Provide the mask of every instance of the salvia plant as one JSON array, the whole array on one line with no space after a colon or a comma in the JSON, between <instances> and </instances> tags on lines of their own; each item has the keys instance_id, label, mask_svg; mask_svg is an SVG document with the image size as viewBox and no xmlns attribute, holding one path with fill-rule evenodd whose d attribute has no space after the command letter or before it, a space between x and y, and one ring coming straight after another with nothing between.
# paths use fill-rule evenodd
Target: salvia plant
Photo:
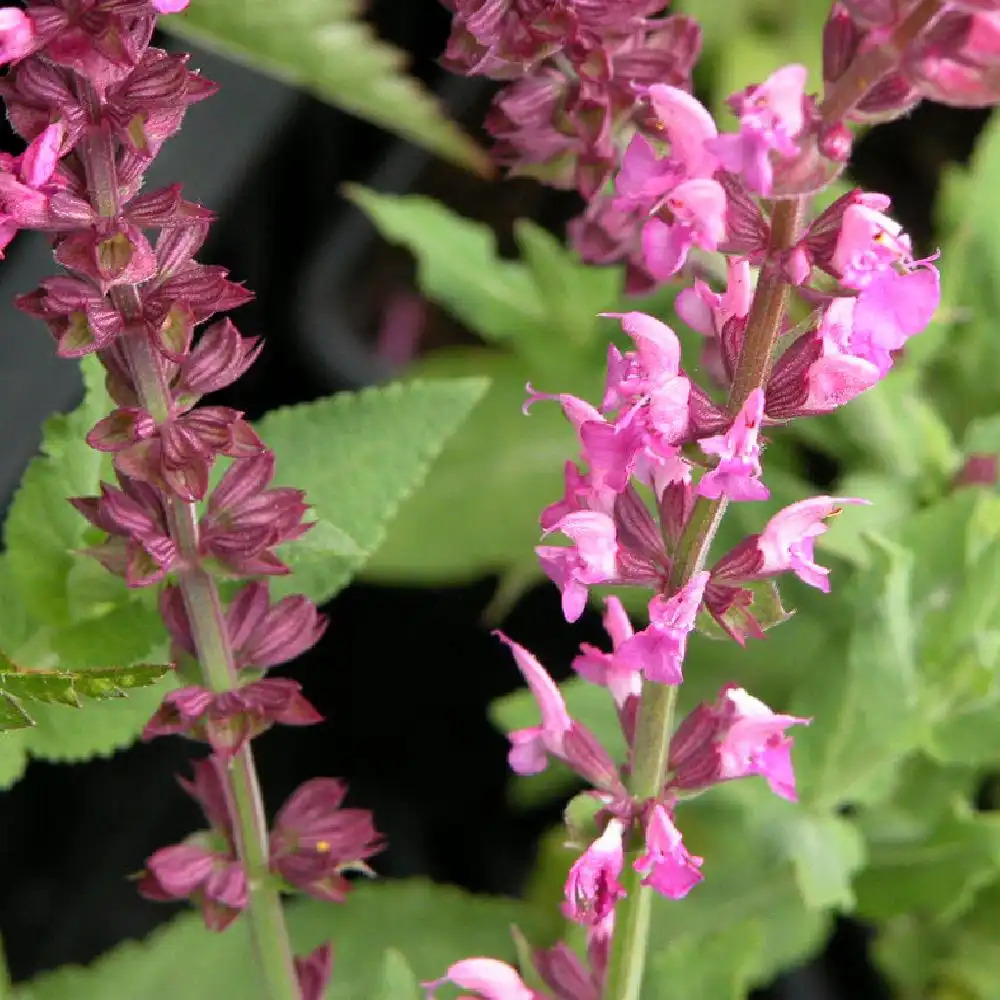
<instances>
[{"instance_id":1,"label":"salvia plant","mask_svg":"<svg viewBox=\"0 0 1000 1000\"><path fill-rule=\"evenodd\" d=\"M453 26L442 61L453 72L501 81L485 123L498 165L578 195L583 207L567 228L572 254L537 226L517 229L524 261L502 260L482 230L424 199L351 192L387 235L417 253L422 288L497 347L418 362L409 381L276 412L253 427L239 411L202 400L241 378L263 347L223 317L252 296L221 267L197 262L214 217L174 185L145 188L150 163L214 85L152 40L158 17L268 53L252 7L220 29L209 0L35 0L0 12L1 97L25 151L0 161L0 243L27 229L47 234L60 270L16 302L48 327L58 356L82 360L87 392L79 411L51 422L8 516L1 576L0 771L13 782L29 757L77 758L176 733L203 746L180 785L204 812L204 827L147 858L136 889L150 901L189 901L198 911L140 950L14 988L16 998L205 997L575 1000L741 996L818 950L834 912L855 912L880 928L876 960L903 997L992 997L999 980L1000 830L989 808L1000 751L1000 504L995 493L1000 427L981 381L994 355L961 324L977 275L988 285L990 158L952 181L943 214L972 213L959 238L919 252L880 194L844 184L857 133L931 100L970 108L1000 103L1000 4L995 0L846 0L809 6L809 32L785 32L821 53L821 81L792 53L709 108L695 95L692 75L724 26L709 8L665 12L661 0L447 0ZM484 393L485 397L371 563L376 576L419 576L422 542L434 549L430 577L501 570L496 616L541 572L557 586L568 623L598 603L608 641L582 645L564 685L515 637L495 631L528 687L493 711L508 734L515 795L538 797L519 777L540 775L541 796L571 792L563 826L543 845L529 902L475 901L443 888L364 885L385 845L376 820L335 776L308 779L267 819L251 742L274 725L311 726L322 721L299 682L269 673L315 645L327 625L319 610L381 545L388 520ZM470 548L436 546L420 502L441 507L457 540L467 511L436 485L471 453L483 472L458 486L495 521ZM532 513L537 544L530 562L504 500L525 474L553 492ZM857 473L818 495L796 466L789 443L828 452ZM513 419L546 465L542 471L490 452L492 433ZM475 163L474 146L439 122L430 146ZM71 724L64 706L129 694L128 705L88 705ZM967 360L950 359L945 347L965 330ZM951 393L944 417L923 397ZM240 952L244 924L256 964Z\"/></svg>"}]
</instances>

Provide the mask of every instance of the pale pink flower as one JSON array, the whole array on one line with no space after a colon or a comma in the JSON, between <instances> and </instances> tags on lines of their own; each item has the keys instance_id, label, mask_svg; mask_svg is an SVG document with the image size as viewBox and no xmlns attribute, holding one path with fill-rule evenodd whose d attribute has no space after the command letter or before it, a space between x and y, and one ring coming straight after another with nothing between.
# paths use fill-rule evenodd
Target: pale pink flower
<instances>
[{"instance_id":1,"label":"pale pink flower","mask_svg":"<svg viewBox=\"0 0 1000 1000\"><path fill-rule=\"evenodd\" d=\"M729 98L728 102L740 120L739 133L722 135L708 143L708 147L727 171L741 176L751 190L768 197L771 192L773 181L772 153L783 158L795 156L800 150L795 141L805 126L804 106L807 71L804 66L795 64L777 70L761 84Z\"/></svg>"},{"instance_id":2,"label":"pale pink flower","mask_svg":"<svg viewBox=\"0 0 1000 1000\"><path fill-rule=\"evenodd\" d=\"M726 194L719 182L706 178L696 178L682 181L665 197L661 214L666 214L670 222L658 217L650 219L643 227L641 238L645 266L656 279L667 280L681 269L691 248L695 246L707 251L715 251L726 235Z\"/></svg>"},{"instance_id":3,"label":"pale pink flower","mask_svg":"<svg viewBox=\"0 0 1000 1000\"><path fill-rule=\"evenodd\" d=\"M718 466L705 473L699 482L696 491L700 495L715 499L725 496L732 500L745 501L768 499L769 491L759 478L761 474L759 432L764 410L764 392L758 388L751 392L734 420L730 430L725 433L700 440L699 445L706 454L719 456Z\"/></svg>"},{"instance_id":4,"label":"pale pink flower","mask_svg":"<svg viewBox=\"0 0 1000 1000\"><path fill-rule=\"evenodd\" d=\"M483 957L476 957L461 960L450 966L444 979L423 984L432 990L445 983L450 983L462 989L474 990L481 1000L544 1000L540 995L526 986L514 968L500 960ZM434 993L428 993L428 1000L432 1000Z\"/></svg>"},{"instance_id":5,"label":"pale pink flower","mask_svg":"<svg viewBox=\"0 0 1000 1000\"><path fill-rule=\"evenodd\" d=\"M560 589L564 616L571 623L579 618L586 604L589 586L609 581L615 578L617 545L614 521L609 515L596 511L579 511L564 516L549 530L561 532L571 538L575 544L568 546L537 546L535 550L543 570Z\"/></svg>"},{"instance_id":6,"label":"pale pink flower","mask_svg":"<svg viewBox=\"0 0 1000 1000\"><path fill-rule=\"evenodd\" d=\"M862 203L848 205L843 213L838 238L830 259L832 268L846 287L858 290L865 288L874 278L898 263L904 264L912 259L912 247L909 237L904 233L900 224L876 209Z\"/></svg>"}]
</instances>

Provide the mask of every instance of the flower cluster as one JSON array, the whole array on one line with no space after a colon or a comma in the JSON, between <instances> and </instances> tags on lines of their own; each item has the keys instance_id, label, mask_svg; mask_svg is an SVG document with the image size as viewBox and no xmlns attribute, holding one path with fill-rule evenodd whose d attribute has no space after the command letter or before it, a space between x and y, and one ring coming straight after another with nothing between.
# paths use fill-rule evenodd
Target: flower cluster
<instances>
[{"instance_id":1,"label":"flower cluster","mask_svg":"<svg viewBox=\"0 0 1000 1000\"><path fill-rule=\"evenodd\" d=\"M28 145L21 155L0 158L0 254L20 228L48 233L64 272L19 299L19 307L46 322L61 357L98 356L116 409L92 428L86 441L113 458L116 484L102 484L100 496L75 498L75 506L103 536L89 554L132 587L158 587L160 609L182 674L195 681L169 693L145 729L145 738L177 732L208 743L213 755L195 765L195 779L183 785L204 809L211 829L153 854L140 888L153 899L191 898L201 906L208 926L221 931L248 903L248 886L267 878L267 871L250 871L240 844L267 839L260 801L238 803L234 782L254 776L248 741L275 723L304 726L321 720L294 680L264 676L264 672L299 655L319 639L326 623L306 596L269 599L267 579L289 572L278 550L311 528L302 491L272 486L275 458L238 410L198 402L238 379L261 353L258 339L244 337L228 319L203 323L250 300L251 294L219 267L200 264L194 257L207 237L212 213L183 198L179 185L143 191L145 171L165 141L179 129L188 106L211 95L215 86L187 67L187 59L150 45L157 15L183 9L187 0L59 0L0 10L0 61L10 65L0 87L12 126ZM358 869L383 846L367 811L341 808L345 787L333 778L308 781L284 804L271 833L266 866L283 886L341 902L349 888L343 873ZM319 1000L329 979L332 957L328 947L287 965L305 1000ZM218 582L245 579L226 607ZM223 476L209 489L218 461L229 460Z\"/></svg>"},{"instance_id":2,"label":"flower cluster","mask_svg":"<svg viewBox=\"0 0 1000 1000\"><path fill-rule=\"evenodd\" d=\"M724 554L709 551L725 505L769 499L764 457L768 432L790 420L832 412L884 378L911 337L928 326L940 298L935 258L919 259L881 194L852 190L810 219L808 197L834 180L851 154L850 122L900 115L924 95L957 104L997 103L1000 8L993 0L955 2L838 0L823 32L825 94L810 93L805 66L787 65L727 99L739 127L721 134L710 112L691 94L688 75L698 52L698 28L680 17L657 17L663 4L452 0L455 21L446 63L507 80L489 121L502 162L583 193L588 207L570 229L582 256L593 262L625 261L629 291L677 280L676 315L704 338L701 367L710 378L700 386L683 367L680 339L666 323L638 311L611 314L631 343L628 351L610 345L603 397L598 402L529 388L527 406L555 400L576 432L581 456L564 467L564 495L541 512L540 566L561 592L563 616L572 623L582 615L595 585L644 588L649 624L637 629L617 595L604 599L610 650L583 645L572 666L584 680L608 689L628 751L619 763L569 710L554 680L528 650L501 634L539 707L539 725L509 733L509 765L518 775L535 774L557 758L585 781L589 836L570 828L581 852L566 878L564 913L587 929L587 964L563 946L532 956L546 995L526 986L515 969L489 958L471 958L451 966L443 980L489 1000L597 1000L602 997L621 906L637 883L677 901L710 876L712 863L685 848L683 802L723 782L759 776L782 799L797 800L789 729L811 720L776 712L735 683L679 721L661 715L664 755L650 777L638 732L660 686L681 685L689 635L694 629L723 630L740 646L783 618L775 581L787 573L826 593L830 571L817 561L813 545L842 507L862 499L815 496L790 504ZM634 45L672 35L674 49L659 49L656 75L619 58L629 31ZM703 279L725 273L721 289ZM628 100L616 101L627 73ZM623 993L639 994L636 978Z\"/></svg>"}]
</instances>

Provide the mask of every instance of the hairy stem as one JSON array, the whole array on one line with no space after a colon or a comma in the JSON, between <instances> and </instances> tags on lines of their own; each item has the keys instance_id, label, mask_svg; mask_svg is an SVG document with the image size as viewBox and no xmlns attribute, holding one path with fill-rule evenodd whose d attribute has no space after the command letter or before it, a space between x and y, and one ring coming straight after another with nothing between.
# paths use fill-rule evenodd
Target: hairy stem
<instances>
[{"instance_id":1,"label":"hairy stem","mask_svg":"<svg viewBox=\"0 0 1000 1000\"><path fill-rule=\"evenodd\" d=\"M769 374L775 342L780 333L791 287L779 267L764 265L756 288L728 406L731 413L737 412L753 389L764 386ZM645 968L654 889L640 885L641 877L629 866L621 878L628 894L617 906L615 927L604 995L605 1000L639 1000ZM646 683L643 689L638 716L629 791L640 803L660 794L666 775L678 687ZM674 555L672 586L677 590L704 568L712 541L726 510L726 498L714 500L702 497L697 500ZM770 261L774 261L780 251L795 244L805 201L804 197L778 202L773 212Z\"/></svg>"},{"instance_id":2,"label":"hairy stem","mask_svg":"<svg viewBox=\"0 0 1000 1000\"><path fill-rule=\"evenodd\" d=\"M248 887L248 915L256 955L270 1000L300 1000L300 993L279 893L269 873L268 827L252 752L248 741L232 760L228 772L227 798L231 806L237 852L245 870ZM234 689L238 683L220 595L214 578L199 565L197 509L195 505L173 497L169 509L170 532L179 549L185 568L178 573L179 585L191 625L204 686L218 692ZM122 341L140 403L159 424L170 417L170 396L164 366L142 329L126 333ZM97 125L80 147L93 206L100 215L113 218L121 208L116 174L114 142L107 129ZM116 306L125 317L140 318L141 302L136 286L119 285L110 292ZM85 96L95 109L100 107L97 96L89 87Z\"/></svg>"}]
</instances>

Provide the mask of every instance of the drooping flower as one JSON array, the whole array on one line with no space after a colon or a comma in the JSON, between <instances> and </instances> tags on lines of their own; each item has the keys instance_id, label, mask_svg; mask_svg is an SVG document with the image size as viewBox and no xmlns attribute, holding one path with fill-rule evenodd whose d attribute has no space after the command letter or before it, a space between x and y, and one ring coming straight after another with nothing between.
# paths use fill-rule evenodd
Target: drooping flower
<instances>
[{"instance_id":1,"label":"drooping flower","mask_svg":"<svg viewBox=\"0 0 1000 1000\"><path fill-rule=\"evenodd\" d=\"M565 886L566 901L564 911L567 917L582 924L597 924L606 919L613 910L618 900L627 894L618 880L624 863L623 840L624 829L620 820L611 819L600 837L592 843L571 867Z\"/></svg>"},{"instance_id":2,"label":"drooping flower","mask_svg":"<svg viewBox=\"0 0 1000 1000\"><path fill-rule=\"evenodd\" d=\"M759 433L764 411L764 392L758 388L750 393L733 422L730 430L723 434L699 440L699 445L706 454L718 456L718 464L703 475L697 486L697 494L715 499L725 496L734 501L764 500L770 496L768 489L760 480L761 473Z\"/></svg>"},{"instance_id":3,"label":"drooping flower","mask_svg":"<svg viewBox=\"0 0 1000 1000\"><path fill-rule=\"evenodd\" d=\"M791 725L809 725L810 719L774 713L763 703L735 685L727 685L713 704L701 703L683 720L671 740L669 768L673 773L669 787L688 790L705 788L719 782L755 775L763 776L775 794L790 801L796 801L795 780L790 753L792 741L785 732Z\"/></svg>"},{"instance_id":4,"label":"drooping flower","mask_svg":"<svg viewBox=\"0 0 1000 1000\"><path fill-rule=\"evenodd\" d=\"M686 652L687 638L693 627L710 574L706 570L694 574L684 586L669 598L657 594L649 603L650 625L622 643L616 650L616 658L620 664L642 672L648 682L676 685L683 681L682 665Z\"/></svg>"},{"instance_id":5,"label":"drooping flower","mask_svg":"<svg viewBox=\"0 0 1000 1000\"><path fill-rule=\"evenodd\" d=\"M384 839L375 829L370 811L361 809L340 808L348 790L343 782L332 778L316 778L306 782L295 791L284 804L276 817L270 840L270 868L290 884L318 899L333 902L343 902L351 887L343 873L351 871L370 872L364 861L384 849Z\"/></svg>"},{"instance_id":6,"label":"drooping flower","mask_svg":"<svg viewBox=\"0 0 1000 1000\"><path fill-rule=\"evenodd\" d=\"M681 834L674 824L666 807L657 801L649 812L645 828L645 852L634 863L634 869L643 876L642 883L653 888L662 895L675 900L683 898L704 877L699 870L704 859L690 854L684 846Z\"/></svg>"},{"instance_id":7,"label":"drooping flower","mask_svg":"<svg viewBox=\"0 0 1000 1000\"><path fill-rule=\"evenodd\" d=\"M529 651L497 630L495 635L510 649L517 665L536 700L541 718L540 725L510 732L507 737L512 745L507 759L512 770L521 775L535 774L545 769L549 754L565 762L593 786L616 795L624 793L617 768L610 756L591 732L584 726L571 718L559 688L539 662Z\"/></svg>"}]
</instances>

